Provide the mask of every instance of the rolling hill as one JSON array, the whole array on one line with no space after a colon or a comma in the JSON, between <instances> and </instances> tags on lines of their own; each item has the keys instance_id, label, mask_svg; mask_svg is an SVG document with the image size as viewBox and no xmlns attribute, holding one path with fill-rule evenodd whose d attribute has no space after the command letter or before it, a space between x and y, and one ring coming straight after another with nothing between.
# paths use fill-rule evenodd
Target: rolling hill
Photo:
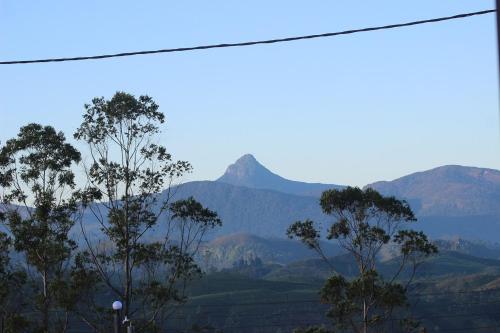
<instances>
[{"instance_id":1,"label":"rolling hill","mask_svg":"<svg viewBox=\"0 0 500 333\"><path fill-rule=\"evenodd\" d=\"M384 181L366 185L382 193L408 199L418 216L465 216L496 215L500 214L500 171L491 169L450 165L411 174L392 181Z\"/></svg>"},{"instance_id":2,"label":"rolling hill","mask_svg":"<svg viewBox=\"0 0 500 333\"><path fill-rule=\"evenodd\" d=\"M211 236L215 237L237 233L249 233L264 237L273 237L284 238L288 226L295 221L307 218L313 218L321 221L325 219L319 207L318 198L307 196L301 196L283 193L271 190L255 189L227 184L222 182L200 181L186 183L176 189L175 199L193 196L204 205L217 212L223 221L223 226L214 232Z\"/></svg>"},{"instance_id":3,"label":"rolling hill","mask_svg":"<svg viewBox=\"0 0 500 333\"><path fill-rule=\"evenodd\" d=\"M317 253L309 249L301 243L295 240L282 239L278 238L265 238L250 234L244 234L240 233L219 237L203 245L203 252L209 254L209 258L206 258L211 266L219 269L232 267L232 265L240 260L253 260L259 258L263 263L282 264L287 264L298 260L316 258ZM332 256L337 255L342 252L340 248L330 242L322 242L322 246L323 250L327 256Z\"/></svg>"}]
</instances>

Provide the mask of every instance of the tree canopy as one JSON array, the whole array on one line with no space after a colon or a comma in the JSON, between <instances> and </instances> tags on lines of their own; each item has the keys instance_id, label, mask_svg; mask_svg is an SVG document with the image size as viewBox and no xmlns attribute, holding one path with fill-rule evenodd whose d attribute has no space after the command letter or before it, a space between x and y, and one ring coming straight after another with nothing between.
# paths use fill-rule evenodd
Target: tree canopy
<instances>
[{"instance_id":1,"label":"tree canopy","mask_svg":"<svg viewBox=\"0 0 500 333\"><path fill-rule=\"evenodd\" d=\"M204 207L193 198L174 198L173 187L178 179L192 169L187 161L174 161L166 147L157 143L161 127L166 119L156 103L148 96L136 97L119 91L109 100L94 98L91 104L86 105L82 123L75 133L75 138L86 143L91 156L86 171L89 186L82 192L82 200L98 222L109 246L93 243L86 233L88 267L98 275L103 286L124 302L123 314L128 317L133 316L138 331L154 330L162 319L168 304L185 301L184 289L186 282L201 272L193 260L202 239L209 230L220 225L221 221L216 213Z\"/></svg>"},{"instance_id":2,"label":"tree canopy","mask_svg":"<svg viewBox=\"0 0 500 333\"><path fill-rule=\"evenodd\" d=\"M350 279L335 272L327 281L321 291L321 299L332 306L328 314L337 328L366 333L380 331L391 317L395 309L405 307L408 303L407 292L409 284L413 279L417 269L426 257L437 253L437 247L430 242L424 233L408 229L409 225L417 220L408 203L391 196L387 197L370 188L364 190L354 187L348 187L342 190L330 190L323 192L319 204L325 214L333 218L327 229L326 238L337 242L356 262L358 269L357 277ZM321 233L312 220L294 222L287 230L288 237L299 239L310 248L315 250L329 263L329 259L324 256L320 246ZM378 256L385 245L398 248L398 267L390 277L384 277L377 270ZM406 282L402 282L401 273L406 270L410 270L409 277Z\"/></svg>"},{"instance_id":3,"label":"tree canopy","mask_svg":"<svg viewBox=\"0 0 500 333\"><path fill-rule=\"evenodd\" d=\"M75 214L77 210L76 195L73 166L81 161L81 155L71 144L67 143L64 134L56 131L53 127L36 124L30 124L21 128L17 137L9 140L0 150L0 184L3 189L2 197L3 205L2 220L13 240L14 249L24 255L26 266L36 271L36 276L29 275L35 299L35 310L41 314L41 321L35 325L34 332L65 332L67 325L66 319L51 314L55 311L63 311L67 314L70 305L59 301L68 290L68 269L72 255L76 249L76 242L68 235L75 222Z\"/></svg>"}]
</instances>

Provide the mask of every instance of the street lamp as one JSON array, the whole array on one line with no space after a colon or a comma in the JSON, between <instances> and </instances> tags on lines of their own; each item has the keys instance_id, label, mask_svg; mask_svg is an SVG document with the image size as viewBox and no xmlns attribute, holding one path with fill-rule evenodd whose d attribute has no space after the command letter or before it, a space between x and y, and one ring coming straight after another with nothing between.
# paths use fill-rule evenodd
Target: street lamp
<instances>
[{"instance_id":1,"label":"street lamp","mask_svg":"<svg viewBox=\"0 0 500 333\"><path fill-rule=\"evenodd\" d=\"M122 308L122 304L120 301L117 301L113 302L112 306L114 318L114 333L120 333L120 312Z\"/></svg>"}]
</instances>

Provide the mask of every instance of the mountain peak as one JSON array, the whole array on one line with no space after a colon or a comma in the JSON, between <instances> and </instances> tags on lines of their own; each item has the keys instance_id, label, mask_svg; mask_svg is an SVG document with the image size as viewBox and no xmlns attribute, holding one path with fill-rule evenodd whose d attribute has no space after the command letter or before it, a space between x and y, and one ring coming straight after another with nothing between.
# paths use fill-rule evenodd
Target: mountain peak
<instances>
[{"instance_id":1,"label":"mountain peak","mask_svg":"<svg viewBox=\"0 0 500 333\"><path fill-rule=\"evenodd\" d=\"M260 164L252 154L245 154L227 168L223 176L220 177L217 181L228 183L235 185L251 187L260 187L257 185L265 185L265 182L277 177L281 179L281 177L273 173Z\"/></svg>"},{"instance_id":2,"label":"mountain peak","mask_svg":"<svg viewBox=\"0 0 500 333\"><path fill-rule=\"evenodd\" d=\"M256 172L259 168L261 172L270 171L266 169L263 165L259 163L255 157L251 154L245 154L238 159L235 163L231 165L227 168L226 173L232 173L237 172L243 175L247 175L251 173Z\"/></svg>"},{"instance_id":3,"label":"mountain peak","mask_svg":"<svg viewBox=\"0 0 500 333\"><path fill-rule=\"evenodd\" d=\"M289 180L282 177L272 172L261 164L257 160L252 154L245 154L238 159L235 163L230 165L222 176L217 181L239 186L243 186L251 188L264 189L268 189L291 194L302 195L308 195L316 196L320 195L322 191L332 188L338 188L339 186L335 185L312 183L306 183Z\"/></svg>"},{"instance_id":4,"label":"mountain peak","mask_svg":"<svg viewBox=\"0 0 500 333\"><path fill-rule=\"evenodd\" d=\"M259 163L256 159L252 154L246 154L242 156L235 162L235 164L242 163L255 163L259 164Z\"/></svg>"}]
</instances>

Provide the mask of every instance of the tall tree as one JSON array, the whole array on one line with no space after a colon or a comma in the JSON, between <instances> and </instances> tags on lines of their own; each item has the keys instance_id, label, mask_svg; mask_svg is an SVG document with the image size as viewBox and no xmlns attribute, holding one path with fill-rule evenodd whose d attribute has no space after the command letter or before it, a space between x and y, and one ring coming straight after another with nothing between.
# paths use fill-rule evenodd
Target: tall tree
<instances>
[{"instance_id":1,"label":"tall tree","mask_svg":"<svg viewBox=\"0 0 500 333\"><path fill-rule=\"evenodd\" d=\"M138 331L152 330L158 326L169 302L183 300L183 289L187 281L199 272L194 256L204 235L208 230L221 224L217 214L204 207L192 198L172 202L172 186L177 179L191 170L191 165L184 161L174 161L165 147L156 143L160 128L165 119L155 102L148 96L135 97L119 91L109 100L94 98L91 104L86 105L82 123L76 132L74 137L87 143L90 154L90 163L87 169L87 177L90 185L83 196L86 206L100 226L106 238L104 243L92 243L86 232L89 258L107 289L123 302L123 313L134 320Z\"/></svg>"},{"instance_id":2,"label":"tall tree","mask_svg":"<svg viewBox=\"0 0 500 333\"><path fill-rule=\"evenodd\" d=\"M374 190L369 188L364 191L358 188L349 187L343 190L329 190L322 194L320 204L324 213L334 218L327 232L327 239L334 240L355 259L359 273L353 280L336 273L328 279L321 291L321 299L332 306L328 314L338 328L363 333L384 331L384 325L391 316L394 309L403 307L408 304L407 291L409 284L413 279L418 268L425 258L438 252L436 246L429 242L425 234L408 229L408 224L417 221L414 214L407 202L391 197L386 197ZM298 238L310 248L322 253L320 246L320 232L311 220L294 222L287 231L289 238ZM398 249L399 265L390 278L384 278L377 269L379 261L378 256L383 246L392 246ZM403 282L402 274L407 281Z\"/></svg>"},{"instance_id":3,"label":"tall tree","mask_svg":"<svg viewBox=\"0 0 500 333\"><path fill-rule=\"evenodd\" d=\"M30 124L21 128L17 137L7 141L0 151L0 184L3 189L3 221L12 236L15 250L23 254L35 296L35 309L41 313L41 321L35 324L37 332L66 332L68 309L61 308L57 301L58 295L61 291L60 286L67 283L68 275L67 269L72 254L77 245L69 236L69 232L74 223L74 216L77 206L73 196L75 187L74 176L72 166L80 161L80 154L73 146L66 142L64 134L56 131L53 127ZM54 310L66 312L62 318L57 315L51 316Z\"/></svg>"}]
</instances>

